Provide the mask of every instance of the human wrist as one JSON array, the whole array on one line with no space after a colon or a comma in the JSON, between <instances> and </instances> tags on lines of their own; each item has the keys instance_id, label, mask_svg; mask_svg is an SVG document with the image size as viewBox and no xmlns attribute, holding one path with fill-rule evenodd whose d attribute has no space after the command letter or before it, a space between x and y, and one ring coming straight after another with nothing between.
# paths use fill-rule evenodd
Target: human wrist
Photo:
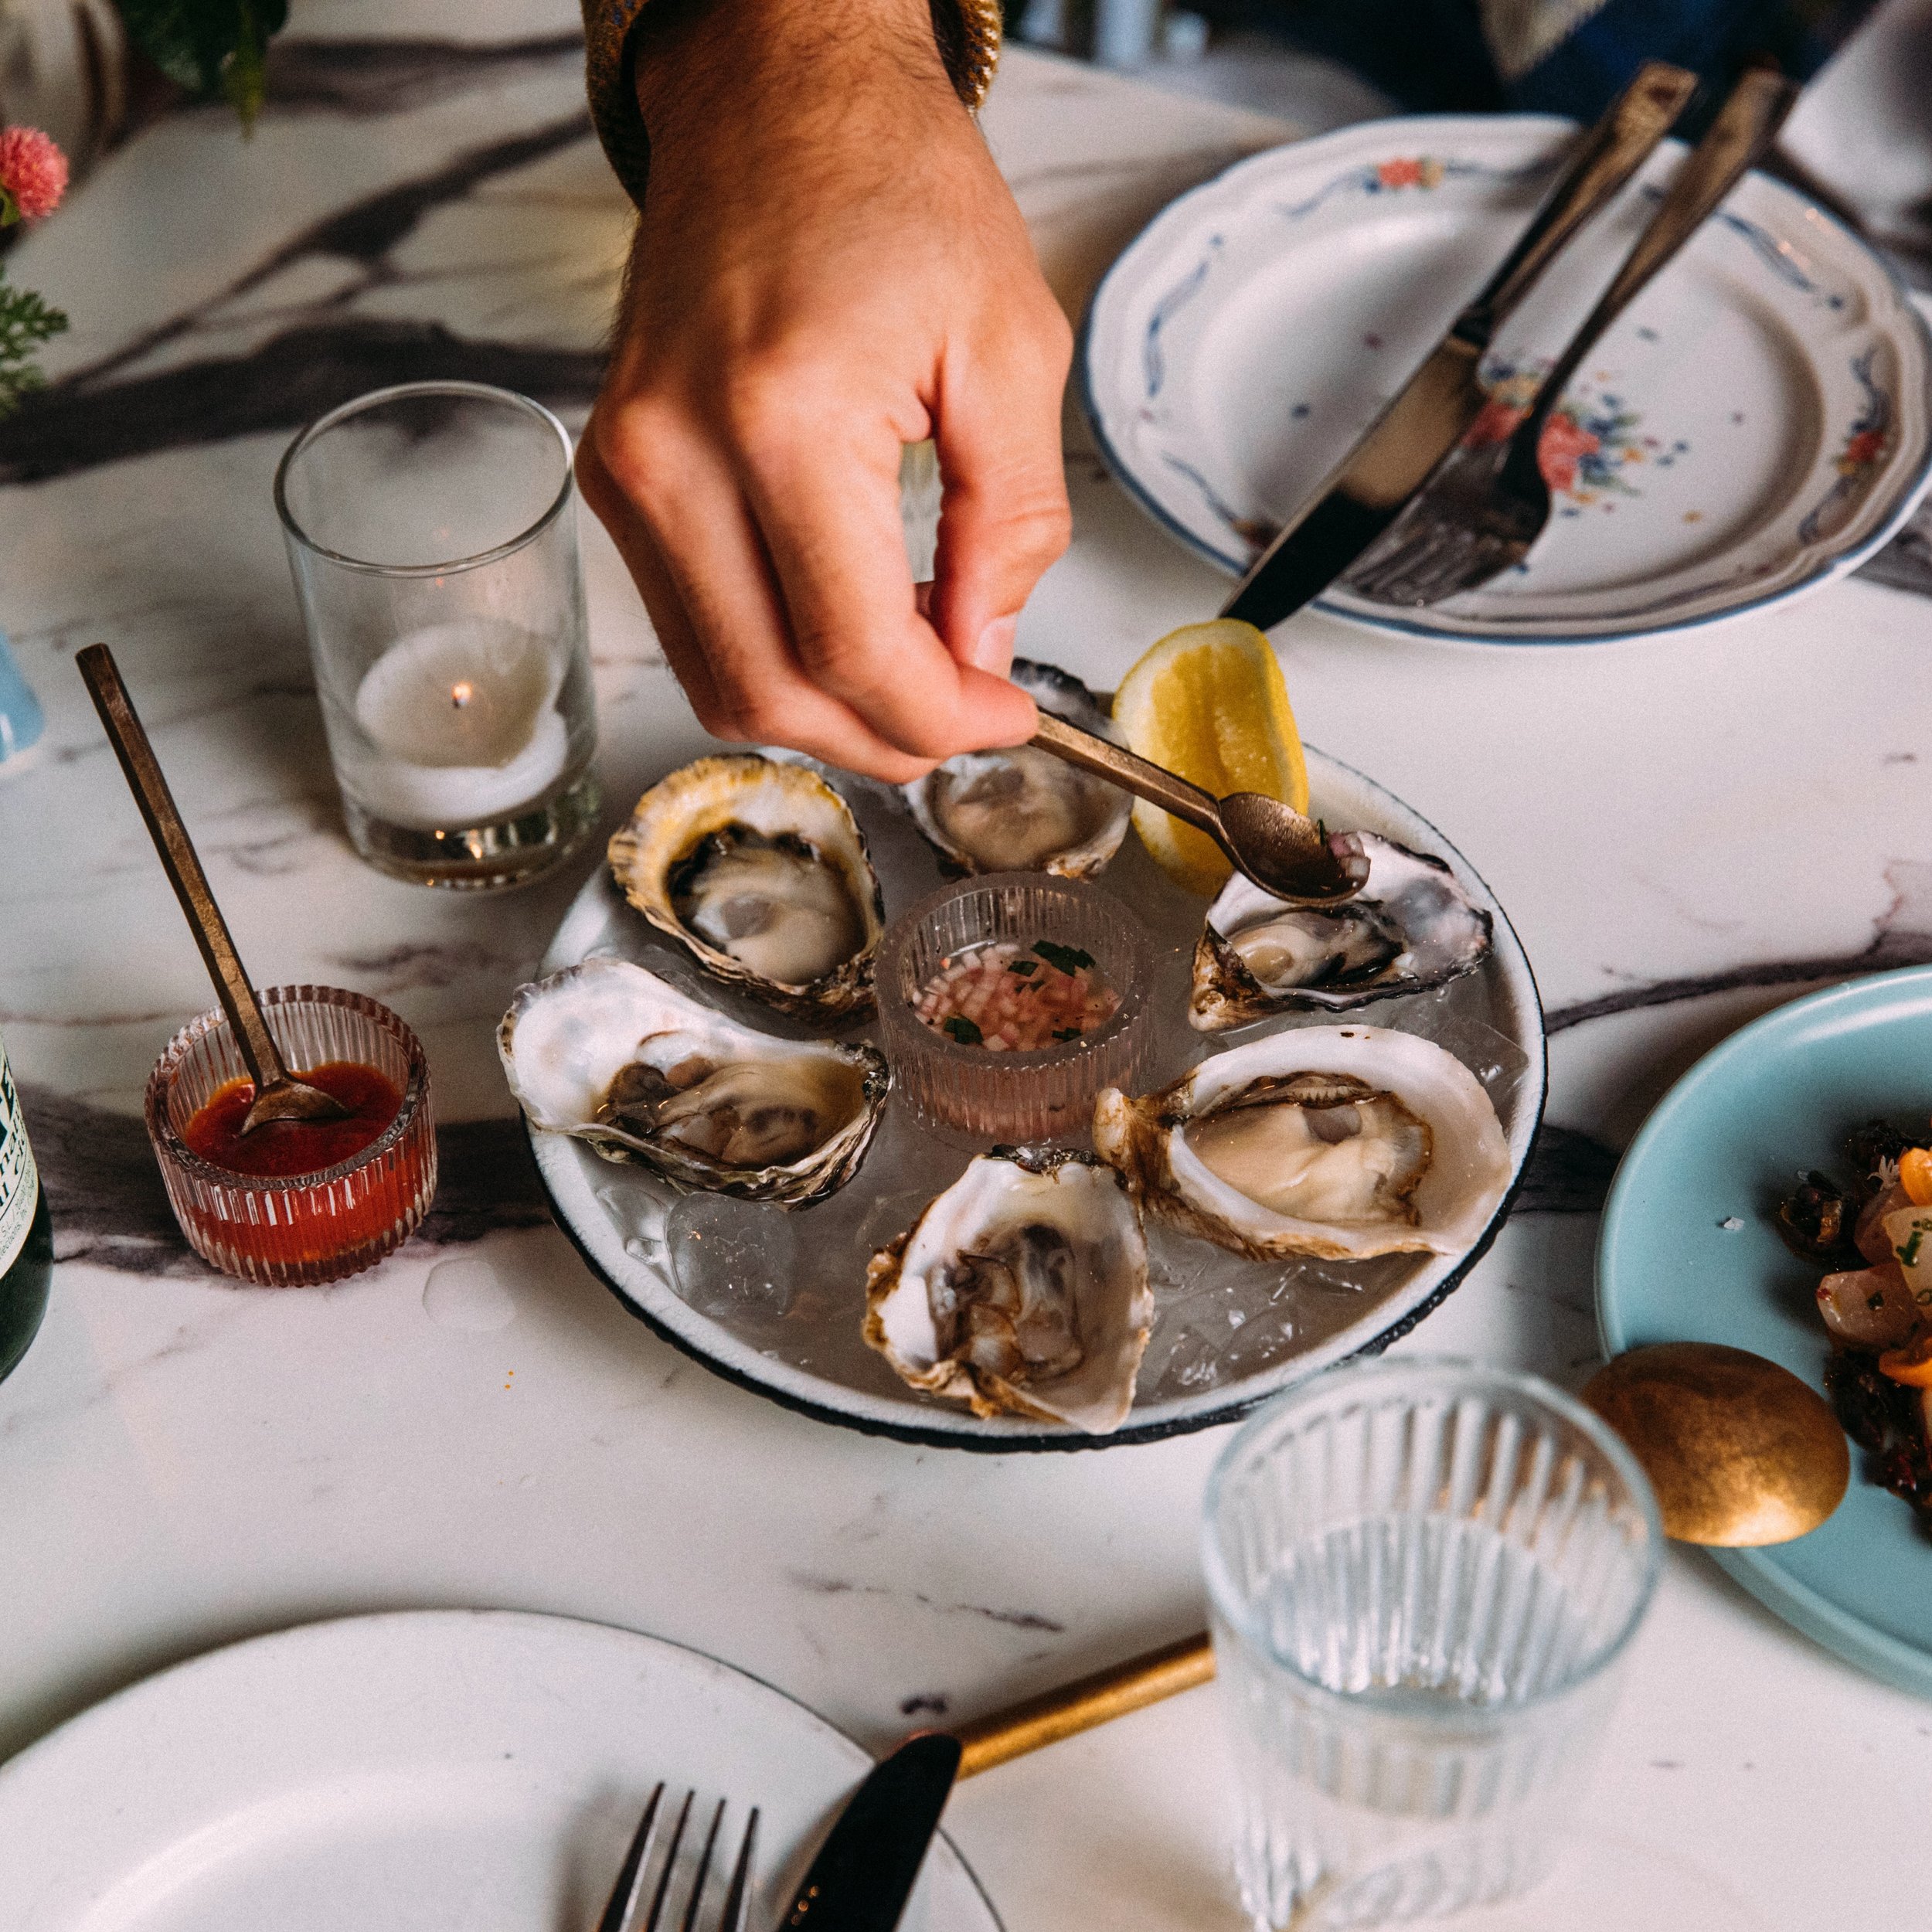
<instances>
[{"instance_id":1,"label":"human wrist","mask_svg":"<svg viewBox=\"0 0 1932 1932\"><path fill-rule=\"evenodd\" d=\"M842 0L834 8L821 0L648 0L631 36L631 74L636 104L654 145L720 111L741 111L747 101L832 107L849 84L869 93L880 79L889 77L898 90L930 88L937 97L961 97L961 77L949 71L934 29L935 10L975 13L985 0ZM949 24L946 38L956 48L962 43Z\"/></svg>"}]
</instances>

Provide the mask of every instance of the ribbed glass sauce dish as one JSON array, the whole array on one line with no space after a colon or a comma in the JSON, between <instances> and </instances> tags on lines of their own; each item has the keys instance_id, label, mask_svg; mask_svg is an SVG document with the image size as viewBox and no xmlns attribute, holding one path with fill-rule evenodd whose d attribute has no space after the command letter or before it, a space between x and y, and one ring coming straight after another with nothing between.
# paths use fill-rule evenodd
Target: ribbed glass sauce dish
<instances>
[{"instance_id":1,"label":"ribbed glass sauce dish","mask_svg":"<svg viewBox=\"0 0 1932 1932\"><path fill-rule=\"evenodd\" d=\"M195 1152L184 1138L190 1121L228 1083L248 1077L224 1013L205 1012L175 1035L151 1074L145 1096L145 1120L175 1217L194 1249L220 1271L260 1285L311 1285L338 1279L371 1266L396 1248L421 1220L437 1187L437 1157L427 1062L414 1032L389 1009L358 994L328 987L294 985L261 989L259 997L287 1066L296 1073L333 1063L358 1063L383 1076L402 1097L395 1117L372 1143L349 1158L317 1172L287 1175L242 1175L213 1165Z\"/></svg>"},{"instance_id":2,"label":"ribbed glass sauce dish","mask_svg":"<svg viewBox=\"0 0 1932 1932\"><path fill-rule=\"evenodd\" d=\"M1152 1043L1152 952L1146 934L1120 898L1096 886L1032 872L985 874L942 889L912 906L883 936L876 975L882 1039L899 1092L924 1122L988 1140L1019 1141L1078 1137L1090 1128L1095 1096L1108 1085L1131 1089L1148 1063ZM1080 1038L1034 1051L998 1051L950 1037L925 1022L917 1009L920 993L960 955L1010 944L1027 953L1042 941L1090 959L1097 981L1119 1000L1111 1017Z\"/></svg>"}]
</instances>

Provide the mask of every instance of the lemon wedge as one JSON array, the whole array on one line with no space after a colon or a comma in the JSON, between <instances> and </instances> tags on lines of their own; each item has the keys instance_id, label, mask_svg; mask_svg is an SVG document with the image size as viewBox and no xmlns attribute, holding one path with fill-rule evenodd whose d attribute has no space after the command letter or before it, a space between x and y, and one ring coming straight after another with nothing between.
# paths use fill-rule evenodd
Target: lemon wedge
<instances>
[{"instance_id":1,"label":"lemon wedge","mask_svg":"<svg viewBox=\"0 0 1932 1932\"><path fill-rule=\"evenodd\" d=\"M1303 750L1279 662L1263 632L1242 621L1222 619L1182 627L1152 646L1127 673L1116 692L1112 713L1133 750L1219 797L1239 790L1259 792L1306 812L1309 796ZM1186 890L1210 896L1226 883L1232 868L1207 835L1142 801L1135 801L1132 820L1141 839L1165 872Z\"/></svg>"}]
</instances>

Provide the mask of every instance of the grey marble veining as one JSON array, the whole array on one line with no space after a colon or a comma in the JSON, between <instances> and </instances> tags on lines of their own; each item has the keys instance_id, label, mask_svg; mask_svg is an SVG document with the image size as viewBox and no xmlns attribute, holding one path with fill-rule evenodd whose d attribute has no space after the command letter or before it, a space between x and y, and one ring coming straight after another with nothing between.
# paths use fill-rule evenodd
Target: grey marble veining
<instances>
[{"instance_id":1,"label":"grey marble veining","mask_svg":"<svg viewBox=\"0 0 1932 1932\"><path fill-rule=\"evenodd\" d=\"M345 843L267 486L289 434L330 401L413 372L474 374L538 393L576 423L594 391L631 217L586 131L569 8L485 0L457 20L366 0L313 0L275 52L270 110L246 145L219 113L182 113L145 130L9 263L75 315L43 408L0 429L0 619L49 715L32 767L0 781L0 1014L56 1208L61 1260L48 1327L0 1396L0 1581L10 1661L0 1692L0 1753L138 1674L232 1637L321 1614L406 1604L502 1604L605 1619L695 1643L791 1690L876 1746L938 1713L972 1715L1199 1625L1193 1515L1217 1437L1076 1458L961 1458L829 1430L726 1386L650 1335L592 1281L544 1215L492 1045L495 1018L540 956L580 874L488 903L418 893L360 869ZM1594 651L1481 651L1372 638L1310 615L1279 638L1304 733L1441 825L1507 905L1542 981L1553 1038L1550 1115L1515 1218L1466 1284L1405 1347L1483 1354L1577 1382L1594 1360L1590 1271L1597 1209L1641 1114L1696 1053L1753 1012L1812 983L1932 957L1932 757L1920 743L1932 603L1858 583L1709 634ZM206 984L71 665L96 637L119 654L243 946L264 979L345 981L394 1005L426 1039L437 1081L444 1187L422 1234L378 1270L317 1294L230 1288L192 1260L168 1218L137 1114L148 1067L174 1027L209 1003ZM1896 1920L1932 1781L1932 1717L1775 1626L1697 1559L1674 1557L1637 1658L1589 1825L1631 1864L1698 1874L1742 1902L1738 1923L1825 1931ZM954 1800L951 1827L1015 1932L1227 1927L1226 1776L1210 1697L1194 1696L975 1783ZM1292 131L1266 118L1016 56L986 117L1056 292L1075 313L1113 252L1172 193ZM1220 580L1161 539L1107 477L1069 418L1077 542L1028 608L1020 647L1109 686L1152 637L1218 603ZM703 748L613 551L584 524L606 792L614 815L652 778ZM1612 1898L1578 1932L1624 1932Z\"/></svg>"}]
</instances>

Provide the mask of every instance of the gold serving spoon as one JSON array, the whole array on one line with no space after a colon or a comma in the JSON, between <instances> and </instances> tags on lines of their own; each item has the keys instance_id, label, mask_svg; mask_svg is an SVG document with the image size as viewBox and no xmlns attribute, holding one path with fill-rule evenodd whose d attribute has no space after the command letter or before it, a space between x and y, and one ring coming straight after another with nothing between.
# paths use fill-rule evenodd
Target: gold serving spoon
<instances>
[{"instance_id":1,"label":"gold serving spoon","mask_svg":"<svg viewBox=\"0 0 1932 1932\"><path fill-rule=\"evenodd\" d=\"M1649 1478L1659 1502L1665 1534L1674 1540L1709 1546L1751 1547L1782 1543L1809 1532L1830 1516L1846 1492L1851 1470L1846 1436L1826 1401L1797 1376L1763 1356L1724 1345L1683 1342L1639 1347L1613 1359L1586 1385L1581 1398L1625 1441Z\"/></svg>"},{"instance_id":2,"label":"gold serving spoon","mask_svg":"<svg viewBox=\"0 0 1932 1932\"><path fill-rule=\"evenodd\" d=\"M239 1131L245 1136L270 1121L336 1120L346 1117L349 1110L334 1097L289 1076L153 751L107 647L98 643L81 650L76 660L211 975L256 1093Z\"/></svg>"},{"instance_id":3,"label":"gold serving spoon","mask_svg":"<svg viewBox=\"0 0 1932 1932\"><path fill-rule=\"evenodd\" d=\"M1138 755L1042 709L1031 744L1131 792L1206 833L1236 867L1263 889L1289 903L1321 906L1352 898L1367 879L1370 863L1353 834L1328 834L1325 827L1284 803L1256 792L1235 792L1221 798Z\"/></svg>"}]
</instances>

